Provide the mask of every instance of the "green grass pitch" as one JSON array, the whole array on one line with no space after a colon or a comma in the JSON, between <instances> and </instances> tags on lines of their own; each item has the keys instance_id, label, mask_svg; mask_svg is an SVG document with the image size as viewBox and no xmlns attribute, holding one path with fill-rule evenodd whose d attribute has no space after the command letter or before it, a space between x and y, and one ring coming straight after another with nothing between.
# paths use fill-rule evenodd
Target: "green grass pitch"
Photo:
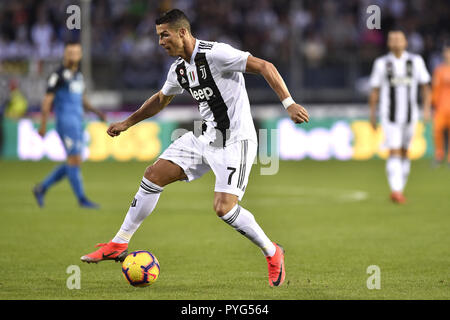
<instances>
[{"instance_id":1,"label":"green grass pitch","mask_svg":"<svg viewBox=\"0 0 450 320\"><path fill-rule=\"evenodd\" d=\"M0 243L0 299L450 299L450 168L432 169L428 160L414 161L406 192L409 202L401 206L390 204L383 160L363 162L315 161L281 162L277 175L260 175L260 167L254 165L246 194L241 204L252 212L269 237L286 248L286 282L281 288L268 287L266 262L261 252L249 241L215 216L213 209L213 192L214 178L211 173L192 183L178 182L166 187L154 212L147 218L130 243L130 250L149 250L157 256L161 265L161 273L157 282L148 288L134 288L127 284L121 273L120 264L108 261L90 265L81 263L80 256L92 251L96 243L109 241L116 233L136 192L146 164L137 162L84 163L82 172L88 196L102 205L101 210L88 210L79 208L66 180L55 186L46 196L46 208L38 209L31 192L33 184L43 178L56 164L49 162L0 162L0 204L1 220ZM77 264L81 270L81 289L68 290L66 268ZM370 264L380 267L381 289L367 289L367 268Z\"/></svg>"}]
</instances>

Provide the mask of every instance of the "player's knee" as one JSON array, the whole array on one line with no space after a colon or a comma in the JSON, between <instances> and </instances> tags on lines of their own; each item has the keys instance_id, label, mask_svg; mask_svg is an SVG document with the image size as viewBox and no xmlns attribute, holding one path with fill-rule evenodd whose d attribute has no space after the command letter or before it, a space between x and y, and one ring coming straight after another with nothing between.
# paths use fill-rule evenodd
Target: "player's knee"
<instances>
[{"instance_id":1,"label":"player's knee","mask_svg":"<svg viewBox=\"0 0 450 320\"><path fill-rule=\"evenodd\" d=\"M70 155L72 156L68 156L67 160L67 164L71 166L80 166L82 162L81 156L77 155Z\"/></svg>"},{"instance_id":2,"label":"player's knee","mask_svg":"<svg viewBox=\"0 0 450 320\"><path fill-rule=\"evenodd\" d=\"M406 149L402 149L401 152L401 157L403 158L407 158L408 156L408 150Z\"/></svg>"},{"instance_id":3,"label":"player's knee","mask_svg":"<svg viewBox=\"0 0 450 320\"><path fill-rule=\"evenodd\" d=\"M391 157L394 156L401 157L402 155L402 150L400 149L391 149L389 153Z\"/></svg>"},{"instance_id":4,"label":"player's knee","mask_svg":"<svg viewBox=\"0 0 450 320\"><path fill-rule=\"evenodd\" d=\"M145 171L144 176L146 179L159 186L163 187L164 185L163 180L162 182L161 176L162 175L158 174L157 170L154 169L153 164L152 166L148 166Z\"/></svg>"},{"instance_id":5,"label":"player's knee","mask_svg":"<svg viewBox=\"0 0 450 320\"><path fill-rule=\"evenodd\" d=\"M228 199L224 199L218 198L220 199L215 199L214 204L214 211L216 212L217 216L221 217L227 214L236 204L236 202Z\"/></svg>"},{"instance_id":6,"label":"player's knee","mask_svg":"<svg viewBox=\"0 0 450 320\"><path fill-rule=\"evenodd\" d=\"M223 216L231 210L231 207L229 210L227 205L221 202L215 202L214 205L214 211L216 212L217 216L221 217Z\"/></svg>"}]
</instances>

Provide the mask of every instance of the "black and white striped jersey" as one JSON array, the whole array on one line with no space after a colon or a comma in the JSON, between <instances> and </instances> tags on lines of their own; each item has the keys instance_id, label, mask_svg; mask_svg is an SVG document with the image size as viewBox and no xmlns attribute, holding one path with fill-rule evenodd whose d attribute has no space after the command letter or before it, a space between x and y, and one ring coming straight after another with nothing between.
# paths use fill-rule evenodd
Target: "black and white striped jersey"
<instances>
[{"instance_id":1,"label":"black and white striped jersey","mask_svg":"<svg viewBox=\"0 0 450 320\"><path fill-rule=\"evenodd\" d=\"M162 93L167 96L181 94L185 89L198 103L198 108L204 124L202 136L206 138L209 143L220 146L224 146L240 140L251 140L257 142L256 134L250 110L250 105L245 85L243 74L246 68L247 59L250 53L238 50L227 44L215 42L196 40L195 48L189 63L179 57L171 66L166 81L162 89Z\"/></svg>"},{"instance_id":2,"label":"black and white striped jersey","mask_svg":"<svg viewBox=\"0 0 450 320\"><path fill-rule=\"evenodd\" d=\"M424 62L421 56L406 51L398 58L392 53L387 54L376 59L374 63L370 80L370 86L373 88L380 88L380 96L379 101L381 121L402 124L414 122L418 120L419 116L419 111L417 99L418 93L418 85L429 83L431 79Z\"/></svg>"}]
</instances>

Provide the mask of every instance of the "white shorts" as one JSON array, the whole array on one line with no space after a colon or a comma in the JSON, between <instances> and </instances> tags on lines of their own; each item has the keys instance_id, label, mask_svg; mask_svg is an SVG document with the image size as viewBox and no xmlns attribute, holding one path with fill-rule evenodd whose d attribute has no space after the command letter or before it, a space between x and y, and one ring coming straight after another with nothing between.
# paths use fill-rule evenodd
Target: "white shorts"
<instances>
[{"instance_id":1,"label":"white shorts","mask_svg":"<svg viewBox=\"0 0 450 320\"><path fill-rule=\"evenodd\" d=\"M215 186L215 192L223 192L237 195L240 201L244 195L252 165L256 156L257 150L257 144L252 141L246 140L237 141L223 148L216 147L212 146L205 140L203 136L197 137L192 132L188 132L176 140L161 154L159 158L169 160L178 165L183 169L187 177L187 181L192 181L199 178L212 169L216 177Z\"/></svg>"},{"instance_id":2,"label":"white shorts","mask_svg":"<svg viewBox=\"0 0 450 320\"><path fill-rule=\"evenodd\" d=\"M392 150L393 149L408 149L412 139L414 133L416 122L401 124L394 123L387 121L383 121L382 124L383 130L385 137L384 146L388 149Z\"/></svg>"}]
</instances>

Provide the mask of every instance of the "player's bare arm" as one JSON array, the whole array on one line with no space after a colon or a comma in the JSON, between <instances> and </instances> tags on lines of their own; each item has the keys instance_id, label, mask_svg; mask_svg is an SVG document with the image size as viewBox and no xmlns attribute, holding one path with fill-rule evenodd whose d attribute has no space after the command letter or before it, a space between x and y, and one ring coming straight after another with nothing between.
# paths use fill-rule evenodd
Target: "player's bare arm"
<instances>
[{"instance_id":1,"label":"player's bare arm","mask_svg":"<svg viewBox=\"0 0 450 320\"><path fill-rule=\"evenodd\" d=\"M259 74L263 76L270 86L275 92L278 96L281 102L283 101L291 96L285 83L275 66L271 63L265 60L251 56L249 56L247 60L246 71L248 73ZM309 121L309 117L308 113L305 108L298 104L294 102L286 108L289 114L291 119L296 123L301 123Z\"/></svg>"},{"instance_id":2,"label":"player's bare arm","mask_svg":"<svg viewBox=\"0 0 450 320\"><path fill-rule=\"evenodd\" d=\"M380 92L379 88L373 88L370 93L369 97L370 115L370 122L374 130L376 129L377 125L376 116L376 112L379 99L379 92Z\"/></svg>"},{"instance_id":3,"label":"player's bare arm","mask_svg":"<svg viewBox=\"0 0 450 320\"><path fill-rule=\"evenodd\" d=\"M108 127L107 133L112 137L118 136L122 132L126 130L130 127L142 121L155 115L161 111L165 107L170 103L174 96L166 96L160 91L159 91L144 102L141 107L126 119L124 121L113 123Z\"/></svg>"},{"instance_id":4,"label":"player's bare arm","mask_svg":"<svg viewBox=\"0 0 450 320\"><path fill-rule=\"evenodd\" d=\"M101 121L106 121L106 117L104 113L97 109L93 107L89 100L87 99L86 95L83 95L83 106L85 111L90 112L91 112L97 115L99 119L103 120Z\"/></svg>"},{"instance_id":5,"label":"player's bare arm","mask_svg":"<svg viewBox=\"0 0 450 320\"><path fill-rule=\"evenodd\" d=\"M45 137L44 136L46 132L47 121L49 114L50 114L53 102L55 96L54 93L47 93L45 95L41 105L41 120L40 127L38 132L41 137Z\"/></svg>"},{"instance_id":6,"label":"player's bare arm","mask_svg":"<svg viewBox=\"0 0 450 320\"><path fill-rule=\"evenodd\" d=\"M424 113L424 121L428 122L429 121L431 120L431 114L432 96L431 89L429 84L423 84L425 85L421 85L422 103L423 103Z\"/></svg>"}]
</instances>

